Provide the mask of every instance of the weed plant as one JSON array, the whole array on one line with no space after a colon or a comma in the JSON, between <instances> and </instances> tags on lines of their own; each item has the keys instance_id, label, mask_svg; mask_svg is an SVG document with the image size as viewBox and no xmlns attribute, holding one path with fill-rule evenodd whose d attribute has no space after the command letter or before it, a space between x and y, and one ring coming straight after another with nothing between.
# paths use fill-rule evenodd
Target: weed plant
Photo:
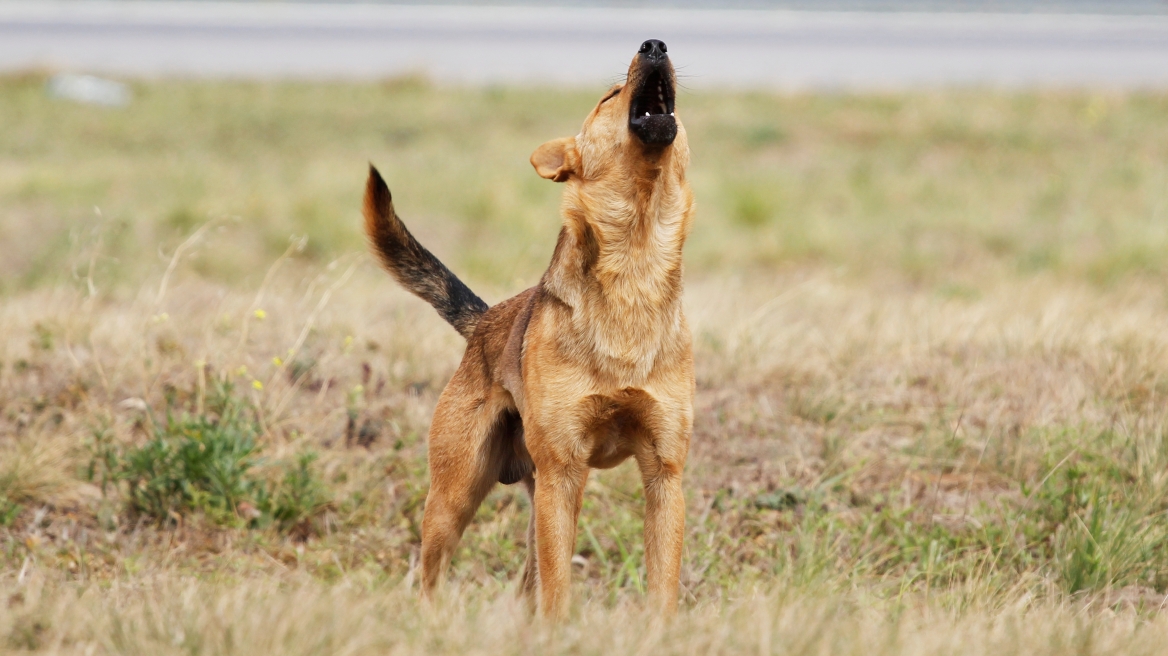
<instances>
[{"instance_id":1,"label":"weed plant","mask_svg":"<svg viewBox=\"0 0 1168 656\"><path fill-rule=\"evenodd\" d=\"M174 394L168 395L165 420L157 423L149 414L145 417L153 427L153 435L142 445L118 445L102 430L95 435L93 455L86 472L90 481L100 478L102 492L114 487L123 493L128 512L162 525L173 524L196 512L217 525L263 527L274 523L284 533L296 529L303 535L310 531L312 520L329 505L328 491L311 468L316 455L303 452L276 482L257 476L256 469L261 462L258 438L262 431L249 401L238 396L230 379L215 381L205 401L206 411L188 412L174 408Z\"/></svg>"}]
</instances>

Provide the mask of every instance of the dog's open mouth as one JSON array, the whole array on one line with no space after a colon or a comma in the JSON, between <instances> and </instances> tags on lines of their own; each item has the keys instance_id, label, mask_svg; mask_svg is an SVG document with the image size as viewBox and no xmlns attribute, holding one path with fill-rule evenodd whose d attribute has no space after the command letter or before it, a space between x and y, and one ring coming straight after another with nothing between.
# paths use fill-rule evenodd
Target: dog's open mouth
<instances>
[{"instance_id":1,"label":"dog's open mouth","mask_svg":"<svg viewBox=\"0 0 1168 656\"><path fill-rule=\"evenodd\" d=\"M670 145L677 135L677 125L674 113L675 90L672 76L666 66L654 66L643 73L640 86L633 97L631 104L629 123L629 129L647 145Z\"/></svg>"}]
</instances>

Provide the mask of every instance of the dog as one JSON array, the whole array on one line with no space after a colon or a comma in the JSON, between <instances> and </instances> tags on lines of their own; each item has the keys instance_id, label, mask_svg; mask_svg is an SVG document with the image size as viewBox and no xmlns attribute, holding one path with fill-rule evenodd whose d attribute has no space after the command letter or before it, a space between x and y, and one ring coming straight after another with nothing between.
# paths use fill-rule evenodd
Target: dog
<instances>
[{"instance_id":1,"label":"dog","mask_svg":"<svg viewBox=\"0 0 1168 656\"><path fill-rule=\"evenodd\" d=\"M685 519L682 478L692 432L695 383L691 336L682 308L682 249L691 228L695 202L685 176L690 157L685 130L675 114L676 76L664 42L648 39L632 59L625 83L609 89L588 115L578 136L551 140L537 148L529 160L541 177L563 183L562 226L549 266L537 285L490 308L414 238L394 212L391 194L379 172L371 165L363 206L366 233L378 258L400 284L432 305L468 342L462 361L438 400L428 438L431 484L425 503L421 546L422 597L433 596L463 532L493 485L523 482L532 500L526 563L519 588L545 618L563 618L569 610L570 570L583 494L590 468L609 469L633 456L640 470L645 493L644 545L650 604L667 615L676 612Z\"/></svg>"}]
</instances>

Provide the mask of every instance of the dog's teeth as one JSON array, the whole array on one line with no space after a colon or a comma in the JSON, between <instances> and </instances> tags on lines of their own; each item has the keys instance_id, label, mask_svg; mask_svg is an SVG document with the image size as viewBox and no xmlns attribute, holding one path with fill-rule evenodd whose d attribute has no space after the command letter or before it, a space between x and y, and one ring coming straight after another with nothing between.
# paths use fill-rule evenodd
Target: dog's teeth
<instances>
[{"instance_id":1,"label":"dog's teeth","mask_svg":"<svg viewBox=\"0 0 1168 656\"><path fill-rule=\"evenodd\" d=\"M660 93L658 94L659 100L663 101L664 99L663 93L658 92Z\"/></svg>"},{"instance_id":2,"label":"dog's teeth","mask_svg":"<svg viewBox=\"0 0 1168 656\"><path fill-rule=\"evenodd\" d=\"M650 113L649 112L645 112L645 117L649 117L650 115Z\"/></svg>"},{"instance_id":3,"label":"dog's teeth","mask_svg":"<svg viewBox=\"0 0 1168 656\"><path fill-rule=\"evenodd\" d=\"M670 112L670 116L675 116L675 113L674 112Z\"/></svg>"}]
</instances>

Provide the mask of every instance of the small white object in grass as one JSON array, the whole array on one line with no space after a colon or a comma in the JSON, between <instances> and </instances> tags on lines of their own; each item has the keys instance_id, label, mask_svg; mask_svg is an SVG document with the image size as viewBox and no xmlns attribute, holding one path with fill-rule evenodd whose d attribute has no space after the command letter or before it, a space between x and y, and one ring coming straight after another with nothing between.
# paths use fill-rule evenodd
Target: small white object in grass
<instances>
[{"instance_id":1,"label":"small white object in grass","mask_svg":"<svg viewBox=\"0 0 1168 656\"><path fill-rule=\"evenodd\" d=\"M123 409L130 410L145 411L149 408L146 403L142 398L132 397L119 402L118 406Z\"/></svg>"},{"instance_id":2,"label":"small white object in grass","mask_svg":"<svg viewBox=\"0 0 1168 656\"><path fill-rule=\"evenodd\" d=\"M130 100L130 91L127 85L116 81L105 79L90 75L66 74L57 74L50 78L47 85L47 90L50 96L82 103L116 107L126 106Z\"/></svg>"}]
</instances>

